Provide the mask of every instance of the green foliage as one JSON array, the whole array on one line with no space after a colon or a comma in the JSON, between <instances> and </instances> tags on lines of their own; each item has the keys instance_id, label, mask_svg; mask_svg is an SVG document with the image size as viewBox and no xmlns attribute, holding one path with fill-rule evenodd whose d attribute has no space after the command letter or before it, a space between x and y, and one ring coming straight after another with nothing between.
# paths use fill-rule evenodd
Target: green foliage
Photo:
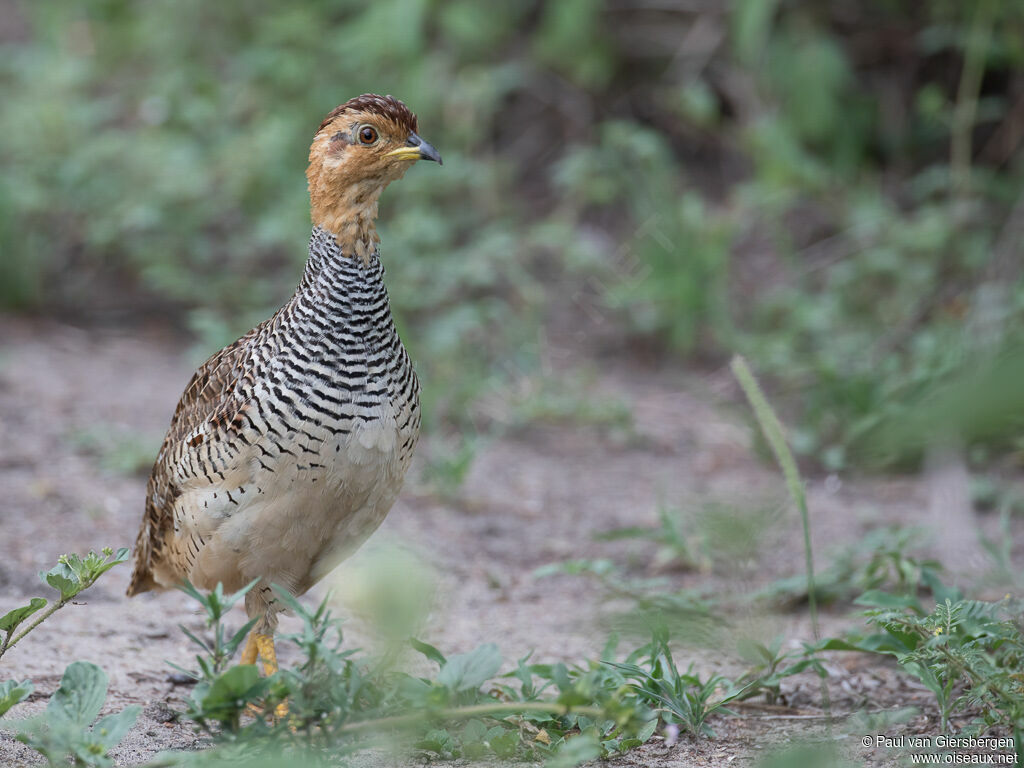
<instances>
[{"instance_id":1,"label":"green foliage","mask_svg":"<svg viewBox=\"0 0 1024 768\"><path fill-rule=\"evenodd\" d=\"M485 682L496 675L501 664L501 655L493 642L480 646L472 652L449 657L444 663L437 678L437 682L454 693L477 690Z\"/></svg>"},{"instance_id":2,"label":"green foliage","mask_svg":"<svg viewBox=\"0 0 1024 768\"><path fill-rule=\"evenodd\" d=\"M35 688L30 681L24 681L20 683L14 680L10 680L0 683L0 717L15 705L27 698Z\"/></svg>"},{"instance_id":3,"label":"green foliage","mask_svg":"<svg viewBox=\"0 0 1024 768\"><path fill-rule=\"evenodd\" d=\"M828 674L817 656L815 647L805 644L798 650L781 653L782 637L778 636L767 644L748 638L740 637L737 642L737 651L742 659L750 665L749 669L736 683L742 687L739 699L746 699L762 694L770 705L780 699L782 679L811 669L821 678L825 678Z\"/></svg>"},{"instance_id":4,"label":"green foliage","mask_svg":"<svg viewBox=\"0 0 1024 768\"><path fill-rule=\"evenodd\" d=\"M698 347L703 333L710 329L724 346L730 343L726 304L726 282L731 231L728 217L712 208L692 190L680 195L675 183L679 169L663 136L632 123L610 122L602 126L597 144L574 147L556 169L555 180L562 194L576 201L577 215L617 202L629 215L633 226L605 261L594 264L594 279L600 287L605 308L626 318L634 334L661 338L678 350L689 352Z\"/></svg>"},{"instance_id":5,"label":"green foliage","mask_svg":"<svg viewBox=\"0 0 1024 768\"><path fill-rule=\"evenodd\" d=\"M96 719L106 699L108 681L105 673L97 666L88 662L76 661L69 665L65 671L58 689L51 697L44 714L8 724L16 733L16 738L44 756L51 766L67 765L69 760L74 766L95 766L99 768L115 765L106 754L122 740L136 720L142 708L137 705L131 705L120 712Z\"/></svg>"},{"instance_id":6,"label":"green foliage","mask_svg":"<svg viewBox=\"0 0 1024 768\"><path fill-rule=\"evenodd\" d=\"M48 571L40 572L40 579L58 592L58 600L52 604L28 626L18 632L18 628L30 617L47 606L47 600L43 598L32 598L29 604L10 610L0 618L0 631L3 635L0 645L0 657L36 627L82 592L92 586L98 578L115 566L126 561L129 556L129 550L123 547L115 553L111 548L104 548L100 554L91 551L83 557L73 553L62 555L56 565Z\"/></svg>"},{"instance_id":7,"label":"green foliage","mask_svg":"<svg viewBox=\"0 0 1024 768\"><path fill-rule=\"evenodd\" d=\"M965 600L960 593L937 582L934 586L935 608L926 612L915 598L896 596L881 592L866 593L857 602L871 607L866 613L869 622L882 630L879 634L855 638L847 645L835 640L831 646L838 650L846 648L893 655L904 671L913 676L934 695L943 732L948 732L950 717L957 712L977 712L971 727L972 732L982 732L994 727L1006 727L1014 734L1018 753L1022 747L1020 735L1024 726L1024 638L1020 626L1021 606L1009 598L998 602Z\"/></svg>"},{"instance_id":8,"label":"green foliage","mask_svg":"<svg viewBox=\"0 0 1024 768\"><path fill-rule=\"evenodd\" d=\"M629 679L640 700L656 708L666 722L679 724L693 737L708 736L714 738L714 733L707 721L710 716L720 713L733 714L725 705L743 695L744 689L736 689L721 675L713 675L704 681L694 673L692 665L686 673L681 673L676 666L669 647L667 631L656 632L651 644L646 665L623 663L612 664ZM724 689L723 694L712 701L719 689Z\"/></svg>"},{"instance_id":9,"label":"green foliage","mask_svg":"<svg viewBox=\"0 0 1024 768\"><path fill-rule=\"evenodd\" d=\"M236 604L259 582L257 578L232 595L224 595L222 585L218 583L214 590L208 593L199 591L187 580L179 589L199 602L205 614L208 628L212 630L212 642L198 637L183 626L180 627L184 633L202 652L197 656L198 672L191 672L178 668L187 675L201 681L210 682L226 669L231 659L249 632L259 619L251 619L229 637L224 622L225 615Z\"/></svg>"},{"instance_id":10,"label":"green foliage","mask_svg":"<svg viewBox=\"0 0 1024 768\"><path fill-rule=\"evenodd\" d=\"M872 529L861 538L842 548L830 558L830 564L816 575L815 584L816 596L820 602L849 601L869 590L883 590L899 594L916 595L919 590L937 582L942 571L940 562L911 554L926 539L925 530L913 527L905 528L893 525ZM759 591L758 597L785 604L794 604L807 599L807 584L803 574L775 581Z\"/></svg>"},{"instance_id":11,"label":"green foliage","mask_svg":"<svg viewBox=\"0 0 1024 768\"><path fill-rule=\"evenodd\" d=\"M88 662L77 661L67 666L60 687L51 697L44 715L10 723L8 727L16 732L16 738L45 756L51 766L66 765L70 759L75 766L110 766L114 763L107 756L107 752L121 741L138 716L141 707L132 706L115 715L108 715L93 724L106 698L107 677L100 668ZM29 604L10 610L0 618L0 657L49 617L91 586L105 573L128 558L130 550L104 548L100 554L91 551L83 557L76 554L61 555L56 566L39 574L40 579L58 592L57 600L49 603L45 598L31 598ZM33 684L27 680L19 682L14 679L0 682L0 717L34 691ZM34 621L22 628L26 621L34 616Z\"/></svg>"},{"instance_id":12,"label":"green foliage","mask_svg":"<svg viewBox=\"0 0 1024 768\"><path fill-rule=\"evenodd\" d=\"M829 467L901 465L918 458L921 445L879 435L884 426L916 414L931 395L1020 341L1024 282L1012 220L1022 178L1010 85L1024 61L1019 3L888 3L740 2L704 10L626 7L596 0L544 4L521 0L486 9L471 1L387 0L368 6L337 0L314 0L296 8L259 0L243 9L200 2L17 3L10 12L24 35L5 43L0 195L0 307L103 303L112 286L130 285L170 311L183 310L207 354L268 314L296 281L308 224L302 169L311 132L322 115L342 99L366 90L395 93L419 111L423 130L449 161L443 169L416 169L384 196L381 232L398 322L423 374L426 417L486 434L494 417L482 402L536 372L538 328L548 309L574 309L574 319L594 318L604 331L682 355L743 352L792 406L795 450ZM961 420L965 440L1003 447L1020 427L1005 419L980 432Z\"/></svg>"},{"instance_id":13,"label":"green foliage","mask_svg":"<svg viewBox=\"0 0 1024 768\"><path fill-rule=\"evenodd\" d=\"M19 624L20 624L31 615L47 605L47 600L42 598L31 598L29 605L14 609L10 611L2 617L0 617L0 630L8 635L12 634Z\"/></svg>"},{"instance_id":14,"label":"green foliage","mask_svg":"<svg viewBox=\"0 0 1024 768\"><path fill-rule=\"evenodd\" d=\"M522 658L512 672L497 677L503 660L495 644L484 644L470 652L446 657L431 645L412 639L412 648L439 668L435 676L413 676L395 669L391 655L379 659L354 650L342 650L342 629L323 602L312 612L278 588L278 595L302 621L301 632L281 638L298 648L300 662L263 679L251 665L224 667L216 646L186 634L200 647L198 683L182 716L216 741L215 751L228 756L236 746L245 744L249 756L286 749L307 756L325 748L342 753L386 743L447 758L550 758L557 764L573 765L586 754L607 755L633 748L650 738L657 723L630 689L625 677L613 667L596 660L580 667L533 664ZM198 595L215 638L227 638L222 626L225 608L242 597L220 595ZM276 719L275 710L285 700L290 710L286 719ZM627 661L638 659L643 651L638 649Z\"/></svg>"}]
</instances>

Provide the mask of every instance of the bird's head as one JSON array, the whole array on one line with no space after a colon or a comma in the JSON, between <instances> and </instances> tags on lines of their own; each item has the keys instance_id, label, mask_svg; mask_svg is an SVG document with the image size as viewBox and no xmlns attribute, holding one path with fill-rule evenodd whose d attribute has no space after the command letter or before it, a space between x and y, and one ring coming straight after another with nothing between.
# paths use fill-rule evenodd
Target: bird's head
<instances>
[{"instance_id":1,"label":"bird's head","mask_svg":"<svg viewBox=\"0 0 1024 768\"><path fill-rule=\"evenodd\" d=\"M417 118L402 102L390 96L364 94L336 107L323 120L311 145L307 175L309 186L313 222L334 234L343 248L363 257L365 249L372 248L376 237L373 227L379 195L390 182L402 177L415 160L426 159L441 163L440 154L417 134Z\"/></svg>"}]
</instances>

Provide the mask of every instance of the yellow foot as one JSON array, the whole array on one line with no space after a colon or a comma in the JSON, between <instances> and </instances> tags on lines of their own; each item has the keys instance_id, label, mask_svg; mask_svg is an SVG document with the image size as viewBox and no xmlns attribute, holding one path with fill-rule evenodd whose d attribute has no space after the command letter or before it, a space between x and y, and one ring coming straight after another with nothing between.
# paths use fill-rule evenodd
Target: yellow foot
<instances>
[{"instance_id":1,"label":"yellow foot","mask_svg":"<svg viewBox=\"0 0 1024 768\"><path fill-rule=\"evenodd\" d=\"M256 633L250 632L244 649L240 659L240 664L247 665L255 664L258 656L258 647L255 641Z\"/></svg>"},{"instance_id":2,"label":"yellow foot","mask_svg":"<svg viewBox=\"0 0 1024 768\"><path fill-rule=\"evenodd\" d=\"M263 669L264 675L269 677L278 671L278 666L276 656L276 652L272 636L258 633L252 633L251 638L258 651L258 655L263 659Z\"/></svg>"},{"instance_id":3,"label":"yellow foot","mask_svg":"<svg viewBox=\"0 0 1024 768\"><path fill-rule=\"evenodd\" d=\"M287 702L281 702L275 707L274 714L274 720L279 722L287 719L289 714L289 710ZM247 705L247 713L255 718L259 718L264 715L262 709L253 704ZM296 730L293 726L292 731Z\"/></svg>"},{"instance_id":4,"label":"yellow foot","mask_svg":"<svg viewBox=\"0 0 1024 768\"><path fill-rule=\"evenodd\" d=\"M251 631L240 660L240 664L256 664L258 658L263 659L263 674L268 677L276 673L279 669L276 657L276 652L272 636ZM275 709L275 716L279 721L287 718L289 712L287 702L281 702Z\"/></svg>"}]
</instances>

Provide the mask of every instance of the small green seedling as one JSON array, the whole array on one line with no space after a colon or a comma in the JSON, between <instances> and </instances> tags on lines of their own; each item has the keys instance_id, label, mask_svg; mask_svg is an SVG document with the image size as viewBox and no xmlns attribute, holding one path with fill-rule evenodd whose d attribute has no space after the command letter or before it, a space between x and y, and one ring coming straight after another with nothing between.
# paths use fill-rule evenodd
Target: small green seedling
<instances>
[{"instance_id":1,"label":"small green seedling","mask_svg":"<svg viewBox=\"0 0 1024 768\"><path fill-rule=\"evenodd\" d=\"M229 637L224 622L225 615L258 583L257 578L237 592L226 596L220 583L210 593L204 593L196 589L190 582L186 581L180 588L182 592L198 601L206 615L207 626L212 630L214 640L210 643L198 637L182 625L179 625L183 633L201 649L202 653L197 655L198 672L190 671L172 664L175 669L196 680L211 681L227 668L231 659L258 619L251 619Z\"/></svg>"},{"instance_id":2,"label":"small green seedling","mask_svg":"<svg viewBox=\"0 0 1024 768\"><path fill-rule=\"evenodd\" d=\"M47 606L49 602L43 598L32 598L28 604L9 611L0 618L0 631L3 635L0 645L0 657L49 617L69 603L74 598L94 584L98 578L112 568L128 559L129 548L121 548L115 554L111 548L103 548L101 555L91 551L84 557L74 554L62 555L55 567L39 574L41 580L56 590L59 596L56 602L50 603L48 608L25 628L18 632L19 627L29 618Z\"/></svg>"},{"instance_id":3,"label":"small green seedling","mask_svg":"<svg viewBox=\"0 0 1024 768\"><path fill-rule=\"evenodd\" d=\"M34 688L33 684L27 680L20 683L14 680L0 682L0 718L12 707L27 698L33 692Z\"/></svg>"},{"instance_id":4,"label":"small green seedling","mask_svg":"<svg viewBox=\"0 0 1024 768\"><path fill-rule=\"evenodd\" d=\"M96 719L106 699L108 680L102 669L89 662L75 661L66 668L59 689L51 696L44 714L10 724L17 739L45 757L52 766L64 765L105 767L114 765L107 753L122 740L135 722L141 710L138 705L129 706L120 712ZM31 689L27 691L22 687L14 696L26 696ZM0 699L4 695L0 687Z\"/></svg>"}]
</instances>

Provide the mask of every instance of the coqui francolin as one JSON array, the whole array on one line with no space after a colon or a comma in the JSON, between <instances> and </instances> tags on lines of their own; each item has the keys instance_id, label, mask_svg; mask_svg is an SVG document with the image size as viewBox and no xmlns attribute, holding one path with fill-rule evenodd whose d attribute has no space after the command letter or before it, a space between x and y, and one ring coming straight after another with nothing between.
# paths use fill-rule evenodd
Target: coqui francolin
<instances>
[{"instance_id":1,"label":"coqui francolin","mask_svg":"<svg viewBox=\"0 0 1024 768\"><path fill-rule=\"evenodd\" d=\"M420 159L442 162L436 150L418 136L416 115L394 97L363 94L333 109L322 122L313 139L307 172L313 227L304 274L293 296L274 315L213 356L196 371L179 402L152 471L128 595L177 586L187 579L199 588L237 590L258 578L244 601L249 617L258 619L242 654L243 664L262 658L268 675L278 667L272 638L280 609L270 585L276 584L300 596L354 550L379 526L399 494L420 430L419 382L393 323L374 224L381 192Z\"/></svg>"}]
</instances>

